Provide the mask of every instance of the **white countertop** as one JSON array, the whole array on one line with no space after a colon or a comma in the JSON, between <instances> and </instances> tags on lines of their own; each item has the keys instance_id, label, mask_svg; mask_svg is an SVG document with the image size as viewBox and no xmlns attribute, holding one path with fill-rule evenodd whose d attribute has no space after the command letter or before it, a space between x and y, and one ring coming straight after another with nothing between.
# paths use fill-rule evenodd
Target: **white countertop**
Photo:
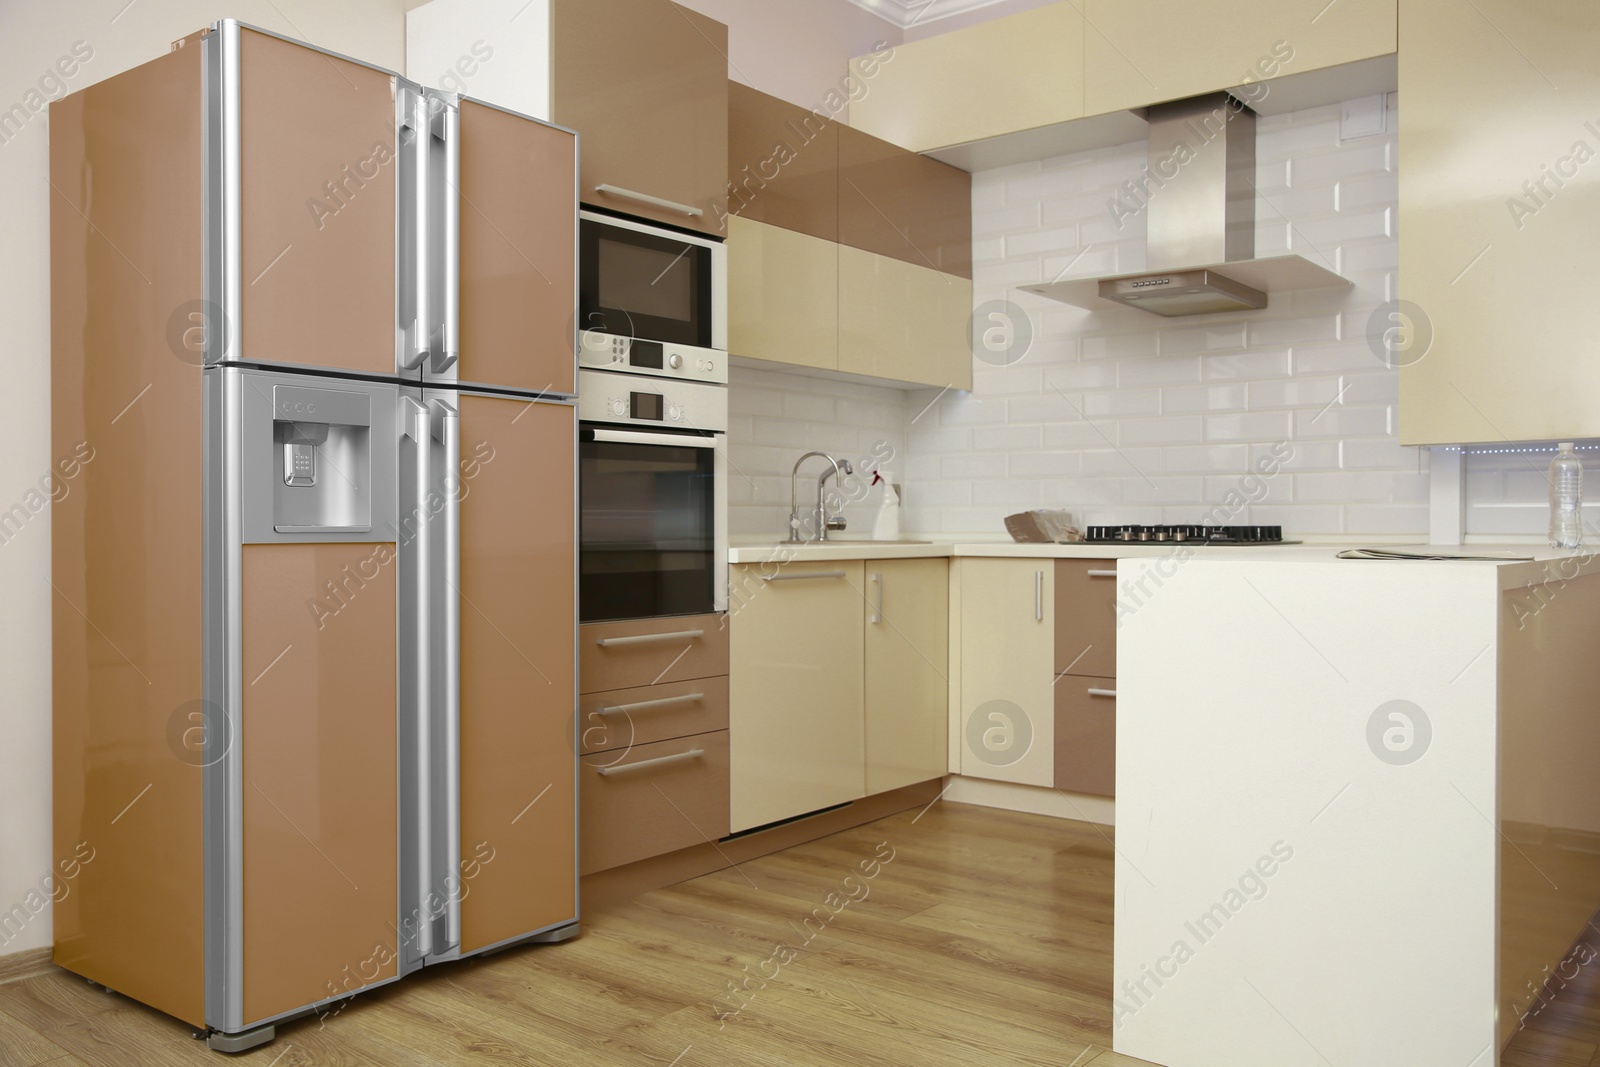
<instances>
[{"instance_id":1,"label":"white countertop","mask_svg":"<svg viewBox=\"0 0 1600 1067\"><path fill-rule=\"evenodd\" d=\"M1009 541L935 537L922 541L889 542L837 541L796 545L770 541L737 541L730 547L729 562L735 564L887 559L972 557L1060 559L1107 559L1172 557L1184 552L1185 558L1262 562L1333 561L1341 550L1364 547L1416 550L1428 548L1442 554L1509 557L1502 561L1487 561L1487 566L1528 565L1527 556L1540 564L1571 559L1578 572L1587 572L1599 564L1595 548L1561 552L1538 544L1487 544L1432 546L1366 542L1327 542L1226 546L1199 543L1125 544L1026 544ZM1413 562L1409 561L1339 561L1352 563ZM1463 561L1460 566L1479 561Z\"/></svg>"}]
</instances>

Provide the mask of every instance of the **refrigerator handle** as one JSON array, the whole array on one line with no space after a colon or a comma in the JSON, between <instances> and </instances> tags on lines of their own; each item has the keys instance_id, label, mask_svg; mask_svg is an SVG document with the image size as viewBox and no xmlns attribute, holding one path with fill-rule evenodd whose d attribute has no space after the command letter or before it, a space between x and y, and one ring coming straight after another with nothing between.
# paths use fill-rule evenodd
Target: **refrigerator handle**
<instances>
[{"instance_id":1,"label":"refrigerator handle","mask_svg":"<svg viewBox=\"0 0 1600 1067\"><path fill-rule=\"evenodd\" d=\"M441 555L443 560L437 593L437 644L442 654L442 706L444 826L444 885L458 887L448 895L446 918L446 943L436 951L447 951L461 944L461 908L458 882L461 856L460 657L460 503L459 416L456 407L437 399L430 404L437 417L432 430L442 446L442 462L439 477L445 505L441 513Z\"/></svg>"},{"instance_id":2,"label":"refrigerator handle","mask_svg":"<svg viewBox=\"0 0 1600 1067\"><path fill-rule=\"evenodd\" d=\"M412 318L406 329L400 360L401 370L417 370L427 359L432 316L430 286L425 275L430 250L429 215L432 181L429 164L430 136L429 101L424 94L409 87L402 87L401 94L405 103L400 143L410 162L415 192L412 202L404 207L411 213L410 227L414 253L412 263L402 261L401 270L409 273L413 299Z\"/></svg>"},{"instance_id":3,"label":"refrigerator handle","mask_svg":"<svg viewBox=\"0 0 1600 1067\"><path fill-rule=\"evenodd\" d=\"M402 399L405 435L412 439L416 457L414 495L416 528L412 538L413 554L421 563L421 578L415 582L415 647L412 653L417 712L409 727L415 731L417 784L415 820L419 861L411 874L417 879L416 896L421 914L426 915L433 882L429 858L432 854L432 750L430 725L432 637L430 582L425 579L431 554L431 525L427 502L433 489L432 467L431 414L427 407L408 396ZM415 925L417 955L424 960L433 952L433 924L419 916Z\"/></svg>"},{"instance_id":4,"label":"refrigerator handle","mask_svg":"<svg viewBox=\"0 0 1600 1067\"><path fill-rule=\"evenodd\" d=\"M460 108L452 106L445 109L442 119L444 169L442 189L436 190L442 205L443 227L441 257L443 265L442 320L442 344L434 354L432 371L441 376L458 361L459 352L460 224Z\"/></svg>"}]
</instances>

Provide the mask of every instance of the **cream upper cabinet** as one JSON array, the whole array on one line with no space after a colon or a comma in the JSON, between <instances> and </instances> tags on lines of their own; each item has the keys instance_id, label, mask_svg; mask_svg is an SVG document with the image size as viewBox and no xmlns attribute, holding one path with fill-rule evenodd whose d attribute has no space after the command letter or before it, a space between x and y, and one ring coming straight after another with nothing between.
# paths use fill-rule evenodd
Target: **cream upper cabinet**
<instances>
[{"instance_id":1,"label":"cream upper cabinet","mask_svg":"<svg viewBox=\"0 0 1600 1067\"><path fill-rule=\"evenodd\" d=\"M1083 0L1084 29L1083 44L1084 105L1086 114L1093 115L1192 96L1390 54L1396 51L1396 0L1230 0Z\"/></svg>"},{"instance_id":2,"label":"cream upper cabinet","mask_svg":"<svg viewBox=\"0 0 1600 1067\"><path fill-rule=\"evenodd\" d=\"M859 374L932 386L970 389L972 381L971 326L973 293L971 280L886 256L843 245L838 247L838 370Z\"/></svg>"},{"instance_id":3,"label":"cream upper cabinet","mask_svg":"<svg viewBox=\"0 0 1600 1067\"><path fill-rule=\"evenodd\" d=\"M875 794L943 776L947 762L949 607L949 563L942 559L872 560L865 561L865 686L866 794Z\"/></svg>"},{"instance_id":4,"label":"cream upper cabinet","mask_svg":"<svg viewBox=\"0 0 1600 1067\"><path fill-rule=\"evenodd\" d=\"M729 218L728 261L729 353L827 370L838 368L838 247L834 242L774 225L734 216Z\"/></svg>"},{"instance_id":5,"label":"cream upper cabinet","mask_svg":"<svg viewBox=\"0 0 1600 1067\"><path fill-rule=\"evenodd\" d=\"M1395 330L1400 376L1399 439L1406 445L1600 437L1600 361L1594 354L1600 307L1594 296L1596 234L1600 232L1600 84L1600 6L1579 0L1531 4L1501 0L1406 0L1401 9L1403 133L1400 139L1400 305L1393 319L1375 328Z\"/></svg>"},{"instance_id":6,"label":"cream upper cabinet","mask_svg":"<svg viewBox=\"0 0 1600 1067\"><path fill-rule=\"evenodd\" d=\"M731 599L737 608L730 617L730 803L733 833L863 797L865 788L863 711L864 665L863 563L858 560L822 563L752 564L730 566Z\"/></svg>"},{"instance_id":7,"label":"cream upper cabinet","mask_svg":"<svg viewBox=\"0 0 1600 1067\"><path fill-rule=\"evenodd\" d=\"M1073 120L1085 116L1082 53L1084 25L1076 0L1071 0L903 45L851 61L852 73L865 87L864 95L851 102L850 118L852 127L906 148L920 152Z\"/></svg>"},{"instance_id":8,"label":"cream upper cabinet","mask_svg":"<svg viewBox=\"0 0 1600 1067\"><path fill-rule=\"evenodd\" d=\"M960 750L959 773L969 776L1049 787L1054 781L1054 560L962 558L954 562L956 597L952 649L958 649L959 666L952 689L960 695L949 729Z\"/></svg>"}]
</instances>

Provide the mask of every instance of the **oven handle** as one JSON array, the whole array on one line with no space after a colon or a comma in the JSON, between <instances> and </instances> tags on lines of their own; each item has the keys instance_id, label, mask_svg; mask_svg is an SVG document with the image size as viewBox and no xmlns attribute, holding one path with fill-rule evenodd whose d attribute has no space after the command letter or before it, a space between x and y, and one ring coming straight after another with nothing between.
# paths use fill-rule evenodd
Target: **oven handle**
<instances>
[{"instance_id":1,"label":"oven handle","mask_svg":"<svg viewBox=\"0 0 1600 1067\"><path fill-rule=\"evenodd\" d=\"M602 183L594 187L597 193L630 200L694 218L704 215L704 209L609 184Z\"/></svg>"},{"instance_id":2,"label":"oven handle","mask_svg":"<svg viewBox=\"0 0 1600 1067\"><path fill-rule=\"evenodd\" d=\"M717 438L694 435L606 429L584 429L584 439L600 442L691 447L713 449L717 447Z\"/></svg>"}]
</instances>

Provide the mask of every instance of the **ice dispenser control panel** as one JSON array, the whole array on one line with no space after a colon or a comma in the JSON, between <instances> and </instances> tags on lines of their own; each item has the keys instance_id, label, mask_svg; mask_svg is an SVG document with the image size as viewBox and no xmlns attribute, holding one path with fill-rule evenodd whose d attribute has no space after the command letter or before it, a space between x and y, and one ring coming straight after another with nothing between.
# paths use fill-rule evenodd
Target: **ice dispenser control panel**
<instances>
[{"instance_id":1,"label":"ice dispenser control panel","mask_svg":"<svg viewBox=\"0 0 1600 1067\"><path fill-rule=\"evenodd\" d=\"M273 526L278 532L339 531L357 532L371 527L371 395L346 389L280 385L272 387L274 462Z\"/></svg>"}]
</instances>

